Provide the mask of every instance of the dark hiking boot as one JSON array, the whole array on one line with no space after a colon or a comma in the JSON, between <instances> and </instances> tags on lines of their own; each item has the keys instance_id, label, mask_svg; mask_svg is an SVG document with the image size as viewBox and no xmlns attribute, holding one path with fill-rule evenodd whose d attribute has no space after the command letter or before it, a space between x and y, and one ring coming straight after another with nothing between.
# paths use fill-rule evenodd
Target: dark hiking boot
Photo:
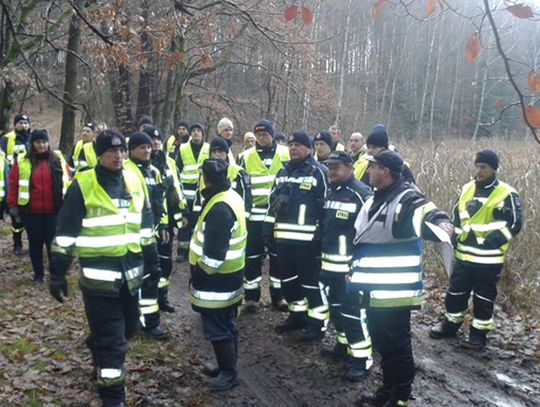
<instances>
[{"instance_id":1,"label":"dark hiking boot","mask_svg":"<svg viewBox=\"0 0 540 407\"><path fill-rule=\"evenodd\" d=\"M303 329L305 326L305 321L302 316L297 316L291 313L286 320L280 324L275 327L275 332L278 334L282 334L297 331Z\"/></svg>"},{"instance_id":2,"label":"dark hiking boot","mask_svg":"<svg viewBox=\"0 0 540 407\"><path fill-rule=\"evenodd\" d=\"M326 345L321 346L320 352L321 356L324 356L330 358L341 360L346 360L348 356L347 351L347 346L340 343L336 343L332 346Z\"/></svg>"},{"instance_id":3,"label":"dark hiking boot","mask_svg":"<svg viewBox=\"0 0 540 407\"><path fill-rule=\"evenodd\" d=\"M13 255L18 256L23 256L24 254L24 252L22 246L16 245L13 248L12 253Z\"/></svg>"},{"instance_id":4,"label":"dark hiking boot","mask_svg":"<svg viewBox=\"0 0 540 407\"><path fill-rule=\"evenodd\" d=\"M321 330L319 326L310 324L307 327L297 334L295 339L299 342L306 343L319 341L323 339L325 335Z\"/></svg>"},{"instance_id":5,"label":"dark hiking boot","mask_svg":"<svg viewBox=\"0 0 540 407\"><path fill-rule=\"evenodd\" d=\"M167 331L164 330L159 326L156 327L151 329L143 329L143 332L150 338L157 340L165 340L169 339L170 335Z\"/></svg>"},{"instance_id":6,"label":"dark hiking boot","mask_svg":"<svg viewBox=\"0 0 540 407\"><path fill-rule=\"evenodd\" d=\"M255 314L257 313L259 309L259 305L258 302L252 300L247 300L242 309L244 310L242 311L248 314Z\"/></svg>"},{"instance_id":7,"label":"dark hiking boot","mask_svg":"<svg viewBox=\"0 0 540 407\"><path fill-rule=\"evenodd\" d=\"M444 338L455 337L458 330L461 324L455 324L445 319L431 328L429 332L429 336L433 339L440 339Z\"/></svg>"},{"instance_id":8,"label":"dark hiking boot","mask_svg":"<svg viewBox=\"0 0 540 407\"><path fill-rule=\"evenodd\" d=\"M354 383L358 383L363 382L367 378L369 374L369 370L365 368L365 360L363 359L351 358L348 363L346 372L344 375L344 379Z\"/></svg>"},{"instance_id":9,"label":"dark hiking boot","mask_svg":"<svg viewBox=\"0 0 540 407\"><path fill-rule=\"evenodd\" d=\"M272 302L273 308L281 312L288 312L288 305L285 299L280 299Z\"/></svg>"},{"instance_id":10,"label":"dark hiking boot","mask_svg":"<svg viewBox=\"0 0 540 407\"><path fill-rule=\"evenodd\" d=\"M361 396L361 398L355 402L357 406L370 406L381 407L385 406L385 403L389 401L392 393L392 391L381 386L375 393Z\"/></svg>"}]
</instances>

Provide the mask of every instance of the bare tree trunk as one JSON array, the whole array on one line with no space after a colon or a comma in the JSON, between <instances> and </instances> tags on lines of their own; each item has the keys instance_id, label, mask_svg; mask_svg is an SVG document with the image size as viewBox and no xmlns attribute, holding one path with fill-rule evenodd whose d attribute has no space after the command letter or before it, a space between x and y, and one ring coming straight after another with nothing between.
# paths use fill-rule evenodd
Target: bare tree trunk
<instances>
[{"instance_id":1,"label":"bare tree trunk","mask_svg":"<svg viewBox=\"0 0 540 407\"><path fill-rule=\"evenodd\" d=\"M432 142L434 138L433 133L433 126L435 106L436 97L440 68L440 64L442 52L443 45L442 36L442 27L444 24L446 14L443 14L440 23L438 24L439 32L439 37L438 42L439 44L438 49L436 66L435 71L435 76L433 82L433 86L431 98L430 124L429 129L430 134L429 138Z\"/></svg>"},{"instance_id":2,"label":"bare tree trunk","mask_svg":"<svg viewBox=\"0 0 540 407\"><path fill-rule=\"evenodd\" d=\"M337 110L335 120L335 124L339 126L344 94L344 90L345 76L348 65L347 60L349 40L351 13L347 12L347 16L343 44L341 64L339 86L339 94L338 99ZM348 0L347 11L351 10L352 4L352 0Z\"/></svg>"},{"instance_id":3,"label":"bare tree trunk","mask_svg":"<svg viewBox=\"0 0 540 407\"><path fill-rule=\"evenodd\" d=\"M142 48L146 59L146 65L141 68L139 80L136 116L137 118L143 115L151 115L152 107L154 102L153 93L154 75L152 70L153 66L152 65L154 58L151 39L146 27L144 27L140 36ZM141 0L142 12L142 16L146 24L149 20L149 12L150 2L147 0Z\"/></svg>"},{"instance_id":4,"label":"bare tree trunk","mask_svg":"<svg viewBox=\"0 0 540 407\"><path fill-rule=\"evenodd\" d=\"M428 89L429 83L429 75L431 68L432 57L434 45L436 34L436 30L434 29L430 45L426 70L425 77L423 78L424 82L424 87L422 95L420 110L419 118L418 119L419 121L417 129L417 137L420 137L422 132L423 120L425 109L425 104L427 96Z\"/></svg>"},{"instance_id":5,"label":"bare tree trunk","mask_svg":"<svg viewBox=\"0 0 540 407\"><path fill-rule=\"evenodd\" d=\"M78 73L78 64L77 55L79 54L80 42L80 20L77 14L73 13L71 19L69 29L65 70L64 90L63 95L64 99L72 105L63 104L59 148L64 153L70 151L74 143L76 110L72 107L77 95ZM78 0L75 5L80 8L83 2L82 0Z\"/></svg>"},{"instance_id":6,"label":"bare tree trunk","mask_svg":"<svg viewBox=\"0 0 540 407\"><path fill-rule=\"evenodd\" d=\"M109 73L109 78L111 86L111 92L113 105L116 121L116 126L124 135L128 136L134 129L134 123L132 109L130 85L130 80L131 74L127 68L123 66L119 66L117 71Z\"/></svg>"}]
</instances>

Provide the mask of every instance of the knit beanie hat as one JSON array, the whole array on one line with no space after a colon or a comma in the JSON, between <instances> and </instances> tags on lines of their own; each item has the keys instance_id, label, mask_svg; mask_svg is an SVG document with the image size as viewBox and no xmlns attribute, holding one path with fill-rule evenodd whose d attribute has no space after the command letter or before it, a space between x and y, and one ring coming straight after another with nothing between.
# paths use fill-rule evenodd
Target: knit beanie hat
<instances>
[{"instance_id":1,"label":"knit beanie hat","mask_svg":"<svg viewBox=\"0 0 540 407\"><path fill-rule=\"evenodd\" d=\"M83 127L83 128L85 127L90 129L94 132L96 129L96 128L95 124L91 123L86 123Z\"/></svg>"},{"instance_id":2,"label":"knit beanie hat","mask_svg":"<svg viewBox=\"0 0 540 407\"><path fill-rule=\"evenodd\" d=\"M148 127L143 130L144 134L145 132L151 139L155 138L159 138L162 142L163 140L163 136L159 129L158 129L154 127Z\"/></svg>"},{"instance_id":3,"label":"knit beanie hat","mask_svg":"<svg viewBox=\"0 0 540 407\"><path fill-rule=\"evenodd\" d=\"M333 145L332 138L331 134L325 131L321 131L315 136L314 141L321 141L325 143L326 143L331 149Z\"/></svg>"},{"instance_id":4,"label":"knit beanie hat","mask_svg":"<svg viewBox=\"0 0 540 407\"><path fill-rule=\"evenodd\" d=\"M380 147L388 148L389 143L387 130L384 125L379 124L374 127L372 131L369 135L367 139L366 144Z\"/></svg>"},{"instance_id":5,"label":"knit beanie hat","mask_svg":"<svg viewBox=\"0 0 540 407\"><path fill-rule=\"evenodd\" d=\"M202 172L211 183L217 185L221 185L227 181L228 169L228 164L225 160L211 158L205 160L202 165Z\"/></svg>"},{"instance_id":6,"label":"knit beanie hat","mask_svg":"<svg viewBox=\"0 0 540 407\"><path fill-rule=\"evenodd\" d=\"M273 124L271 121L267 120L259 120L261 121L257 122L254 128L254 133L261 132L265 132L269 134L273 137L274 135L274 131Z\"/></svg>"},{"instance_id":7,"label":"knit beanie hat","mask_svg":"<svg viewBox=\"0 0 540 407\"><path fill-rule=\"evenodd\" d=\"M24 113L20 113L16 115L15 114L14 121L14 125L16 125L19 121L23 121L24 120L29 122L30 121L29 116Z\"/></svg>"},{"instance_id":8,"label":"knit beanie hat","mask_svg":"<svg viewBox=\"0 0 540 407\"><path fill-rule=\"evenodd\" d=\"M186 128L189 132L190 126L189 122L182 120L178 122L177 128L182 127Z\"/></svg>"},{"instance_id":9,"label":"knit beanie hat","mask_svg":"<svg viewBox=\"0 0 540 407\"><path fill-rule=\"evenodd\" d=\"M301 130L297 130L292 133L289 137L288 142L289 144L293 142L299 143L307 147L307 148L311 148L312 146L312 142L311 138L305 131Z\"/></svg>"},{"instance_id":10,"label":"knit beanie hat","mask_svg":"<svg viewBox=\"0 0 540 407\"><path fill-rule=\"evenodd\" d=\"M201 123L195 123L190 126L189 131L190 133L195 129L199 128L204 136L204 129Z\"/></svg>"},{"instance_id":11,"label":"knit beanie hat","mask_svg":"<svg viewBox=\"0 0 540 407\"><path fill-rule=\"evenodd\" d=\"M111 129L107 129L98 134L98 135L94 141L94 148L96 156L100 156L110 148L121 147L126 148L126 141L124 136L119 132L115 131Z\"/></svg>"},{"instance_id":12,"label":"knit beanie hat","mask_svg":"<svg viewBox=\"0 0 540 407\"><path fill-rule=\"evenodd\" d=\"M217 150L219 150L223 151L228 154L229 152L229 147L225 139L224 139L220 137L216 137L211 141L210 146L210 152Z\"/></svg>"},{"instance_id":13,"label":"knit beanie hat","mask_svg":"<svg viewBox=\"0 0 540 407\"><path fill-rule=\"evenodd\" d=\"M153 126L154 124L153 119L149 116L145 115L141 115L138 121L138 127L139 127L144 124L152 125Z\"/></svg>"},{"instance_id":14,"label":"knit beanie hat","mask_svg":"<svg viewBox=\"0 0 540 407\"><path fill-rule=\"evenodd\" d=\"M36 141L40 140L49 141L48 131L45 129L35 129L37 130L33 130L30 134L30 135L28 142L31 146L33 142Z\"/></svg>"},{"instance_id":15,"label":"knit beanie hat","mask_svg":"<svg viewBox=\"0 0 540 407\"><path fill-rule=\"evenodd\" d=\"M490 166L491 167L495 170L497 170L499 165L499 159L495 151L494 151L490 149L486 149L481 151L476 154L475 164L480 163L484 163Z\"/></svg>"},{"instance_id":16,"label":"knit beanie hat","mask_svg":"<svg viewBox=\"0 0 540 407\"><path fill-rule=\"evenodd\" d=\"M217 131L220 136L225 129L229 128L234 129L233 122L229 119L225 117L218 122L217 127Z\"/></svg>"},{"instance_id":17,"label":"knit beanie hat","mask_svg":"<svg viewBox=\"0 0 540 407\"><path fill-rule=\"evenodd\" d=\"M273 138L275 142L282 141L286 142L287 140L287 139L284 133L280 132L276 132Z\"/></svg>"},{"instance_id":18,"label":"knit beanie hat","mask_svg":"<svg viewBox=\"0 0 540 407\"><path fill-rule=\"evenodd\" d=\"M137 147L137 146L146 144L151 146L152 143L150 138L148 134L144 132L135 132L129 137L128 148L130 151Z\"/></svg>"}]
</instances>

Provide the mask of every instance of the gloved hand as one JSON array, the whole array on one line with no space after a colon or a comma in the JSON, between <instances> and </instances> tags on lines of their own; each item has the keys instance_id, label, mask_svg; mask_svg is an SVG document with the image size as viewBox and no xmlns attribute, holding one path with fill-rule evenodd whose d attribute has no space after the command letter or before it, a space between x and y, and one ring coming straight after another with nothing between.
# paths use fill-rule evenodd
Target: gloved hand
<instances>
[{"instance_id":1,"label":"gloved hand","mask_svg":"<svg viewBox=\"0 0 540 407\"><path fill-rule=\"evenodd\" d=\"M49 289L50 293L58 302L63 303L64 301L62 294L63 292L64 297L67 297L67 281L65 277L59 277L51 276L51 280L49 284Z\"/></svg>"},{"instance_id":2,"label":"gloved hand","mask_svg":"<svg viewBox=\"0 0 540 407\"><path fill-rule=\"evenodd\" d=\"M504 234L498 230L496 230L492 232L485 238L483 245L485 247L488 249L497 249L499 248L508 241Z\"/></svg>"},{"instance_id":3,"label":"gloved hand","mask_svg":"<svg viewBox=\"0 0 540 407\"><path fill-rule=\"evenodd\" d=\"M21 219L20 216L20 212L18 207L12 207L14 208L9 208L9 212L10 216L12 216L16 221L20 223Z\"/></svg>"}]
</instances>

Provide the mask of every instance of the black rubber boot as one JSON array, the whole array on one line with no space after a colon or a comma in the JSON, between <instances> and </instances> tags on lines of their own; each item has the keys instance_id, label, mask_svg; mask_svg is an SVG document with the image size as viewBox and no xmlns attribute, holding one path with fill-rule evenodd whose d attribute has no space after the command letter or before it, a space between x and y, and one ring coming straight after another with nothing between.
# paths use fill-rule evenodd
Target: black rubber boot
<instances>
[{"instance_id":1,"label":"black rubber boot","mask_svg":"<svg viewBox=\"0 0 540 407\"><path fill-rule=\"evenodd\" d=\"M158 303L160 310L169 313L173 313L175 312L175 308L169 303L168 298L168 287L162 287L158 289Z\"/></svg>"},{"instance_id":2,"label":"black rubber boot","mask_svg":"<svg viewBox=\"0 0 540 407\"><path fill-rule=\"evenodd\" d=\"M463 341L461 344L462 347L468 349L478 351L482 351L485 347L487 343L487 331L483 330L479 330L471 326L470 331L469 338Z\"/></svg>"},{"instance_id":3,"label":"black rubber boot","mask_svg":"<svg viewBox=\"0 0 540 407\"><path fill-rule=\"evenodd\" d=\"M167 331L164 330L159 326L156 327L151 329L143 329L143 332L149 337L156 340L165 340L169 339L170 335Z\"/></svg>"},{"instance_id":4,"label":"black rubber boot","mask_svg":"<svg viewBox=\"0 0 540 407\"><path fill-rule=\"evenodd\" d=\"M380 387L374 394L364 395L355 403L359 406L370 406L381 407L385 405L390 399L392 395L392 391L388 388Z\"/></svg>"},{"instance_id":5,"label":"black rubber boot","mask_svg":"<svg viewBox=\"0 0 540 407\"><path fill-rule=\"evenodd\" d=\"M319 341L324 338L325 334L321 329L321 325L314 323L309 323L303 330L296 335L296 341L305 343Z\"/></svg>"},{"instance_id":6,"label":"black rubber boot","mask_svg":"<svg viewBox=\"0 0 540 407\"><path fill-rule=\"evenodd\" d=\"M302 329L306 326L306 322L307 314L300 312L292 312L285 321L275 327L275 332L279 334L287 333L297 331Z\"/></svg>"},{"instance_id":7,"label":"black rubber boot","mask_svg":"<svg viewBox=\"0 0 540 407\"><path fill-rule=\"evenodd\" d=\"M23 247L22 242L22 233L13 233L12 238L13 236L13 249L12 253L17 256L21 256L24 255Z\"/></svg>"},{"instance_id":8,"label":"black rubber boot","mask_svg":"<svg viewBox=\"0 0 540 407\"><path fill-rule=\"evenodd\" d=\"M219 367L218 365L214 363L209 361L204 363L202 373L210 377L217 377L220 371Z\"/></svg>"},{"instance_id":9,"label":"black rubber boot","mask_svg":"<svg viewBox=\"0 0 540 407\"><path fill-rule=\"evenodd\" d=\"M270 292L272 304L274 308L275 309L282 312L288 312L288 305L282 294L281 289L277 289L272 287L270 287Z\"/></svg>"},{"instance_id":10,"label":"black rubber boot","mask_svg":"<svg viewBox=\"0 0 540 407\"><path fill-rule=\"evenodd\" d=\"M321 347L320 354L323 356L335 359L346 360L348 356L347 349L347 345L336 342L333 346L324 345Z\"/></svg>"},{"instance_id":11,"label":"black rubber boot","mask_svg":"<svg viewBox=\"0 0 540 407\"><path fill-rule=\"evenodd\" d=\"M461 324L452 323L446 319L445 319L434 326L430 329L429 336L434 339L440 339L445 338L452 337L456 336L456 334Z\"/></svg>"},{"instance_id":12,"label":"black rubber boot","mask_svg":"<svg viewBox=\"0 0 540 407\"><path fill-rule=\"evenodd\" d=\"M236 363L237 357L236 353L235 340L230 340L228 341L212 342L219 368L219 374L210 383L211 388L215 391L225 391L230 389L239 384L237 374Z\"/></svg>"},{"instance_id":13,"label":"black rubber boot","mask_svg":"<svg viewBox=\"0 0 540 407\"><path fill-rule=\"evenodd\" d=\"M369 370L365 369L365 359L354 358L350 358L347 364L347 368L346 372L344 376L345 379L351 382L358 383L363 382L367 378L369 374Z\"/></svg>"}]
</instances>

